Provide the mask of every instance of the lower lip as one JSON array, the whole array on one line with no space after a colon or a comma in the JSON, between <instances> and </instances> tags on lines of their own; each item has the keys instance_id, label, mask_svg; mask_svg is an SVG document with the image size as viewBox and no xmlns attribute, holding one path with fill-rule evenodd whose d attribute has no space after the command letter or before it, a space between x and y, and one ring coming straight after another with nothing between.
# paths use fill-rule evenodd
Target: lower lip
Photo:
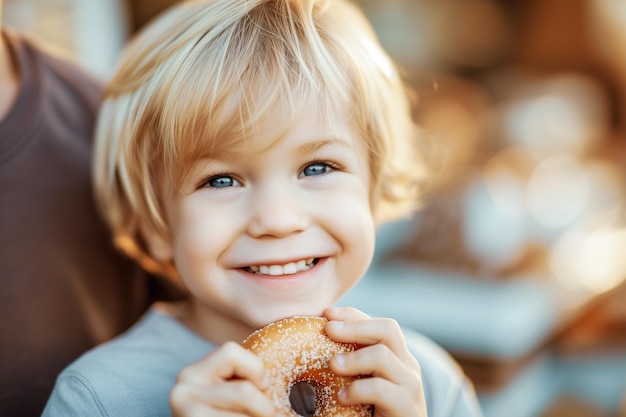
<instances>
[{"instance_id":1,"label":"lower lip","mask_svg":"<svg viewBox=\"0 0 626 417\"><path fill-rule=\"evenodd\" d=\"M242 269L239 270L246 278L251 279L265 286L278 288L296 286L305 281L309 281L326 262L327 258L319 258L316 264L308 270L292 274L276 276L261 274L250 273Z\"/></svg>"}]
</instances>

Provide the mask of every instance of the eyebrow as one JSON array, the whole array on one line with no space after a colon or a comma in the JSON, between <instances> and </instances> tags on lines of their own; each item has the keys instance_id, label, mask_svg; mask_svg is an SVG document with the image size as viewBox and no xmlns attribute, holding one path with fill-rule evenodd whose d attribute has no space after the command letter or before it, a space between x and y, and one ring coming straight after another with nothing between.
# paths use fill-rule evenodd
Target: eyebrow
<instances>
[{"instance_id":1,"label":"eyebrow","mask_svg":"<svg viewBox=\"0 0 626 417\"><path fill-rule=\"evenodd\" d=\"M313 153L318 150L324 147L333 145L337 145L351 149L352 149L352 145L347 141L341 138L337 137L332 137L330 138L322 139L302 144L303 145L298 146L297 151L304 153Z\"/></svg>"},{"instance_id":2,"label":"eyebrow","mask_svg":"<svg viewBox=\"0 0 626 417\"><path fill-rule=\"evenodd\" d=\"M327 138L314 140L299 145L294 151L298 154L312 154L321 149L328 146L340 146L348 150L353 150L353 145L348 141L339 137L331 137ZM209 161L235 161L239 160L240 152L235 150L228 150L219 153L219 156L206 156L198 158L198 161L202 160Z\"/></svg>"}]
</instances>

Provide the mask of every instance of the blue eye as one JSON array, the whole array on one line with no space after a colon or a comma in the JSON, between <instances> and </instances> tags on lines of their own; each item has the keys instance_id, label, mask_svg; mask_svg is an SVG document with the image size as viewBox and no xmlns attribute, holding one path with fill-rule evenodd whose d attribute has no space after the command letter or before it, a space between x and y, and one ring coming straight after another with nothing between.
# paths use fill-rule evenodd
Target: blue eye
<instances>
[{"instance_id":1,"label":"blue eye","mask_svg":"<svg viewBox=\"0 0 626 417\"><path fill-rule=\"evenodd\" d=\"M316 176L325 174L332 170L332 168L329 163L317 162L306 166L303 170L301 176Z\"/></svg>"},{"instance_id":2,"label":"blue eye","mask_svg":"<svg viewBox=\"0 0 626 417\"><path fill-rule=\"evenodd\" d=\"M208 179L204 184L207 186L215 188L225 188L229 187L240 186L241 184L235 179L232 176L219 174L221 175L216 175Z\"/></svg>"}]
</instances>

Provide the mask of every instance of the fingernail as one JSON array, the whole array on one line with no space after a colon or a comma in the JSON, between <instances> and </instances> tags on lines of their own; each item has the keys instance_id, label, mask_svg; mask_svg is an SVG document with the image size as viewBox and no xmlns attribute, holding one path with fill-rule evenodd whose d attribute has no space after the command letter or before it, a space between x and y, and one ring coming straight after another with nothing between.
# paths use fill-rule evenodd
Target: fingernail
<instances>
[{"instance_id":1,"label":"fingernail","mask_svg":"<svg viewBox=\"0 0 626 417\"><path fill-rule=\"evenodd\" d=\"M336 363L338 366L343 368L346 362L346 358L345 355L341 354L337 354L336 356L335 354L335 359Z\"/></svg>"},{"instance_id":2,"label":"fingernail","mask_svg":"<svg viewBox=\"0 0 626 417\"><path fill-rule=\"evenodd\" d=\"M327 317L336 315L338 312L338 308L334 306L329 306L331 307L327 307L324 311L324 316L326 316Z\"/></svg>"},{"instance_id":3,"label":"fingernail","mask_svg":"<svg viewBox=\"0 0 626 417\"><path fill-rule=\"evenodd\" d=\"M346 388L342 388L338 393L338 397L341 402L343 402L347 400L347 392Z\"/></svg>"},{"instance_id":4,"label":"fingernail","mask_svg":"<svg viewBox=\"0 0 626 417\"><path fill-rule=\"evenodd\" d=\"M332 321L328 323L330 324L329 325L333 330L337 331L341 331L343 328L344 327L344 323L340 321Z\"/></svg>"},{"instance_id":5,"label":"fingernail","mask_svg":"<svg viewBox=\"0 0 626 417\"><path fill-rule=\"evenodd\" d=\"M265 373L263 379L262 383L264 388L269 388L271 384L271 380L269 374Z\"/></svg>"}]
</instances>

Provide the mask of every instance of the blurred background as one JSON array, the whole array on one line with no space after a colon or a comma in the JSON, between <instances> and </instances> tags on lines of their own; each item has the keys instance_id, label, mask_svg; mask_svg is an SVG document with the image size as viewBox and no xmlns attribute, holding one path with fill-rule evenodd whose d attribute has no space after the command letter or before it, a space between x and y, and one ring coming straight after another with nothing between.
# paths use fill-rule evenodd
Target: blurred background
<instances>
[{"instance_id":1,"label":"blurred background","mask_svg":"<svg viewBox=\"0 0 626 417\"><path fill-rule=\"evenodd\" d=\"M366 276L340 303L358 307L374 315L392 316L407 327L423 332L451 352L473 381L487 417L614 417L626 415L626 218L624 207L626 192L626 2L616 0L360 0L386 48L415 92L415 118L423 128L435 174L421 210L413 217L381 226L374 264ZM7 26L30 33L68 55L104 80L112 73L121 46L137 30L175 0L4 0L3 21Z\"/></svg>"}]
</instances>

